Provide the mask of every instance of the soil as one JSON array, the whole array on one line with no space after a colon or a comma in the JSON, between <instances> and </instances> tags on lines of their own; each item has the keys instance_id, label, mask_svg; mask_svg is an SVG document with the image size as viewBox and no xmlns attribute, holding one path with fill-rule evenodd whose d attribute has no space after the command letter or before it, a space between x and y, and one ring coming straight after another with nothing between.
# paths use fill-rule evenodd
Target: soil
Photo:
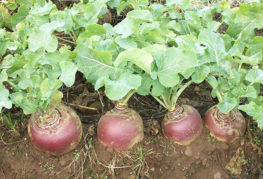
<instances>
[{"instance_id":1,"label":"soil","mask_svg":"<svg viewBox=\"0 0 263 179\"><path fill-rule=\"evenodd\" d=\"M22 122L13 129L6 123L6 119L2 118L0 125L0 178L9 179L60 178L95 178L135 179L139 178L160 179L211 179L246 178L256 179L263 178L263 160L262 147L263 135L251 120L248 120L247 127L247 131L245 137L231 144L223 143L210 136L207 128L204 129L200 137L191 144L187 146L181 146L166 139L163 135L160 129L160 123L166 111L149 96L145 97L134 95L130 101L129 106L137 110L144 120L145 137L143 141L132 148L131 150L123 152L116 152L104 146L98 142L96 134L96 125L101 115L114 106L104 95L102 91L96 92L83 80L78 80L72 88L63 88L64 98L64 103L69 105L74 108L82 120L84 133L81 142L75 150L62 156L51 156L35 149L32 145L27 133L27 121L29 116L21 116L19 110L12 111L11 116L14 122L16 118ZM188 104L197 108L203 117L206 110L217 102L212 99L210 95L210 90L207 84L202 84L198 86L190 86L182 95L179 102L182 104ZM91 107L98 110L88 110L84 106Z\"/></svg>"}]
</instances>

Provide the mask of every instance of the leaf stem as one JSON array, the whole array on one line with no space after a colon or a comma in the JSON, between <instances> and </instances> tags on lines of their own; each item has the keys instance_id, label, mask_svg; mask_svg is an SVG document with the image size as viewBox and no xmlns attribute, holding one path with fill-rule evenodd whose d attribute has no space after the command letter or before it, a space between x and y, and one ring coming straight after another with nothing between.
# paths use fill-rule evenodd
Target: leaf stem
<instances>
[{"instance_id":1,"label":"leaf stem","mask_svg":"<svg viewBox=\"0 0 263 179\"><path fill-rule=\"evenodd\" d=\"M121 101L120 99L120 104L123 105L127 105L128 102L131 97L135 92L135 90L131 90Z\"/></svg>"},{"instance_id":2,"label":"leaf stem","mask_svg":"<svg viewBox=\"0 0 263 179\"><path fill-rule=\"evenodd\" d=\"M58 36L57 37L58 39L63 41L69 43L76 45L76 43L72 41L68 40L65 39Z\"/></svg>"},{"instance_id":3,"label":"leaf stem","mask_svg":"<svg viewBox=\"0 0 263 179\"><path fill-rule=\"evenodd\" d=\"M173 104L173 105L170 110L174 110L175 107L177 103L177 101L179 97L186 88L191 85L193 81L191 80L189 81L182 86L177 92L174 97Z\"/></svg>"},{"instance_id":4,"label":"leaf stem","mask_svg":"<svg viewBox=\"0 0 263 179\"><path fill-rule=\"evenodd\" d=\"M151 93L151 96L155 98L164 108L168 109L168 105L167 107L164 102L157 97L155 96Z\"/></svg>"},{"instance_id":5,"label":"leaf stem","mask_svg":"<svg viewBox=\"0 0 263 179\"><path fill-rule=\"evenodd\" d=\"M170 106L169 102L164 95L161 95L161 97L165 105L165 106L169 107Z\"/></svg>"},{"instance_id":6,"label":"leaf stem","mask_svg":"<svg viewBox=\"0 0 263 179\"><path fill-rule=\"evenodd\" d=\"M75 43L77 39L76 35L73 30L72 31L71 30Z\"/></svg>"},{"instance_id":7,"label":"leaf stem","mask_svg":"<svg viewBox=\"0 0 263 179\"><path fill-rule=\"evenodd\" d=\"M70 32L69 34L74 43L76 43L76 39L74 37Z\"/></svg>"},{"instance_id":8,"label":"leaf stem","mask_svg":"<svg viewBox=\"0 0 263 179\"><path fill-rule=\"evenodd\" d=\"M241 68L243 63L240 63L238 68L238 72L240 72Z\"/></svg>"},{"instance_id":9,"label":"leaf stem","mask_svg":"<svg viewBox=\"0 0 263 179\"><path fill-rule=\"evenodd\" d=\"M12 82L9 80L5 81L13 87L17 86Z\"/></svg>"},{"instance_id":10,"label":"leaf stem","mask_svg":"<svg viewBox=\"0 0 263 179\"><path fill-rule=\"evenodd\" d=\"M216 95L218 99L219 102L222 102L223 100L221 93L217 90L216 91Z\"/></svg>"}]
</instances>

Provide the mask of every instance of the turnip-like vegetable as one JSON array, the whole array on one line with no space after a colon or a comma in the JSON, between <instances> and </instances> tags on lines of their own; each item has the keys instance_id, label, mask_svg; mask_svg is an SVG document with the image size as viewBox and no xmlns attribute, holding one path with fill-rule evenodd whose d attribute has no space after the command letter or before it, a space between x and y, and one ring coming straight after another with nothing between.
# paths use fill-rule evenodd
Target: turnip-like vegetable
<instances>
[{"instance_id":1,"label":"turnip-like vegetable","mask_svg":"<svg viewBox=\"0 0 263 179\"><path fill-rule=\"evenodd\" d=\"M189 79L199 64L197 64L196 45L198 45L197 39L193 36L176 37L177 47L169 47L162 45L153 45L145 48L153 57L156 62L154 68L155 73L149 75L145 73L143 75L143 84L146 85L138 90L140 95L150 94L165 108L168 110L168 114L164 118L162 125L162 129L164 134L167 138L172 140L176 143L183 145L187 145L194 141L201 133L203 126L202 120L197 110L187 105L179 106L178 99L184 90L193 83L195 78Z\"/></svg>"},{"instance_id":2,"label":"turnip-like vegetable","mask_svg":"<svg viewBox=\"0 0 263 179\"><path fill-rule=\"evenodd\" d=\"M161 97L157 97L152 94L155 99L166 108L168 109L168 113L165 116L162 122L162 130L166 138L173 140L176 143L182 145L188 145L192 142L197 138L199 137L202 132L203 126L203 122L199 113L196 109L191 106L187 105L183 105L179 106L177 103L177 100L180 95L192 82L193 81L188 81L188 82L181 86L180 87L176 86L172 89L169 89L170 93L166 94L164 93Z\"/></svg>"},{"instance_id":3,"label":"turnip-like vegetable","mask_svg":"<svg viewBox=\"0 0 263 179\"><path fill-rule=\"evenodd\" d=\"M177 143L183 145L188 145L198 137L199 137L202 131L203 127L203 122L199 113L196 109L191 106L187 105L183 105L181 106L177 106L175 110L173 111L169 111L162 122L162 129L164 134L168 139L172 139L173 140Z\"/></svg>"},{"instance_id":4,"label":"turnip-like vegetable","mask_svg":"<svg viewBox=\"0 0 263 179\"><path fill-rule=\"evenodd\" d=\"M239 110L235 109L231 110L228 114L225 114L219 111L218 107L216 105L212 107L206 112L205 118L206 124L206 125L210 131L210 134L219 140L225 142L232 142L244 135L245 130L246 126L244 117L243 116Z\"/></svg>"},{"instance_id":5,"label":"turnip-like vegetable","mask_svg":"<svg viewBox=\"0 0 263 179\"><path fill-rule=\"evenodd\" d=\"M127 105L123 105L117 104L114 109L113 109L102 116L99 121L97 130L99 141L105 145L110 147L118 151L125 150L132 148L134 145L142 140L144 136L143 129L143 124L142 120L140 116L137 112L132 109L128 108L128 106Z\"/></svg>"},{"instance_id":6,"label":"turnip-like vegetable","mask_svg":"<svg viewBox=\"0 0 263 179\"><path fill-rule=\"evenodd\" d=\"M79 118L75 112L70 108L60 104L61 105L51 106L45 113L41 112L37 112L32 115L29 122L28 127L28 132L32 142L35 147L40 150L48 153L54 155L58 155L66 153L74 149L78 144L81 139L82 133L82 127L81 122Z\"/></svg>"},{"instance_id":7,"label":"turnip-like vegetable","mask_svg":"<svg viewBox=\"0 0 263 179\"><path fill-rule=\"evenodd\" d=\"M76 61L79 71L82 72L87 79L87 81L94 85L95 91L104 86L106 96L113 101L118 101L118 103L114 109L102 116L98 124L97 130L99 141L105 145L118 151L130 149L130 148L143 139L143 125L141 117L136 112L131 109L129 109L127 103L129 99L137 90L142 84L142 78L140 75L140 69L138 72L138 67L142 68L151 73L151 67L153 60L150 54L143 49L135 48L124 50L127 46L125 40L120 43L126 47L121 47L118 43L111 45L111 49L105 51L100 49L102 48L95 45L101 45L104 38L108 36L108 33L104 26L96 25L96 27L102 29L95 34L98 31L93 31L95 36L91 36L92 43L96 37L98 43L94 43L94 48L87 44L81 43L76 47L76 52L77 54ZM130 66L131 62L136 65Z\"/></svg>"}]
</instances>

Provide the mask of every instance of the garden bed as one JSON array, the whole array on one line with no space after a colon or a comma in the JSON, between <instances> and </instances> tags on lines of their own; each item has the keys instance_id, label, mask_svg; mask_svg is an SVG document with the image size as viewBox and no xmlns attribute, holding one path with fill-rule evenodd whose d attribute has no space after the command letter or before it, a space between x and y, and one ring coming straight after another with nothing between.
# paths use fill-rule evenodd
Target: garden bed
<instances>
[{"instance_id":1,"label":"garden bed","mask_svg":"<svg viewBox=\"0 0 263 179\"><path fill-rule=\"evenodd\" d=\"M68 91L68 97L63 101L75 104L74 108L80 117L83 123L83 137L81 142L75 150L65 155L56 157L48 155L33 148L32 144L27 134L26 122L21 125L21 128L17 127L16 130L21 132L19 137L14 131L10 131L10 127L1 125L1 132L4 134L0 143L0 158L1 178L102 178L131 179L142 178L159 179L174 178L178 179L185 178L197 179L204 178L212 179L241 178L247 178L256 179L263 176L263 165L262 142L263 138L262 134L255 126L250 119L247 125L248 130L244 138L232 144L228 144L218 141L209 135L209 131L205 128L202 133L201 137L188 146L184 147L167 140L163 135L161 131L160 123L166 110L160 106L150 97L135 96L131 99L130 106L136 103L136 108L143 117L145 129L145 136L144 140L129 151L123 152L116 152L104 146L98 142L96 134L96 128L97 122L102 114L102 109L105 111L114 105L101 94L101 102L97 97L90 101L78 101L75 96L82 96L81 100L88 96L97 96L99 92L94 92L89 85L81 85L77 84L73 87L64 89L65 95ZM202 84L199 86L192 86L183 93L180 103L185 104L191 104L198 109L203 117L206 109L216 103L210 96L209 87L205 88L206 84ZM225 168L233 157L237 157L232 164L232 170L241 173L237 175L232 175L230 171ZM86 110L80 107L87 103L98 109L99 112ZM241 148L244 154L236 153ZM27 118L22 119L26 121Z\"/></svg>"}]
</instances>

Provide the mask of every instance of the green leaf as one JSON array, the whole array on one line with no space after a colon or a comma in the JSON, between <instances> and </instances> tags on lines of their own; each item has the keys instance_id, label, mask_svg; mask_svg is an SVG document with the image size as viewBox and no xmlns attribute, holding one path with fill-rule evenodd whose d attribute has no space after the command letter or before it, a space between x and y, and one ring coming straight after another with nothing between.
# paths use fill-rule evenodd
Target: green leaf
<instances>
[{"instance_id":1,"label":"green leaf","mask_svg":"<svg viewBox=\"0 0 263 179\"><path fill-rule=\"evenodd\" d=\"M130 5L129 2L121 1L120 2L116 9L117 11L117 15L119 16L123 10L129 6Z\"/></svg>"},{"instance_id":2,"label":"green leaf","mask_svg":"<svg viewBox=\"0 0 263 179\"><path fill-rule=\"evenodd\" d=\"M109 0L108 5L109 5L111 9L118 7L119 3L120 5L120 0Z\"/></svg>"},{"instance_id":3,"label":"green leaf","mask_svg":"<svg viewBox=\"0 0 263 179\"><path fill-rule=\"evenodd\" d=\"M13 11L17 8L17 4L16 4L15 0L8 0L8 1L5 6L7 8L12 11Z\"/></svg>"},{"instance_id":4,"label":"green leaf","mask_svg":"<svg viewBox=\"0 0 263 179\"><path fill-rule=\"evenodd\" d=\"M243 111L245 112L250 116L257 116L258 114L261 110L259 106L259 104L258 106L255 102L251 102L249 103L244 105L240 105L238 108L238 109Z\"/></svg>"},{"instance_id":5,"label":"green leaf","mask_svg":"<svg viewBox=\"0 0 263 179\"><path fill-rule=\"evenodd\" d=\"M259 128L262 129L263 129L263 113L261 113L261 114L253 118L253 119L257 121L258 125Z\"/></svg>"},{"instance_id":6,"label":"green leaf","mask_svg":"<svg viewBox=\"0 0 263 179\"><path fill-rule=\"evenodd\" d=\"M151 4L152 10L152 15L154 20L161 20L161 16L162 17L165 10L167 10L165 6L161 4L153 3L155 4ZM171 12L169 10L169 16L172 16ZM175 18L174 15L172 18L176 19Z\"/></svg>"},{"instance_id":7,"label":"green leaf","mask_svg":"<svg viewBox=\"0 0 263 179\"><path fill-rule=\"evenodd\" d=\"M173 19L181 19L182 18L182 14L179 12L178 11L176 8L172 8L168 10L169 16Z\"/></svg>"},{"instance_id":8,"label":"green leaf","mask_svg":"<svg viewBox=\"0 0 263 179\"><path fill-rule=\"evenodd\" d=\"M245 92L245 94L240 97L256 98L257 98L258 94L257 90L252 86L248 86Z\"/></svg>"},{"instance_id":9,"label":"green leaf","mask_svg":"<svg viewBox=\"0 0 263 179\"><path fill-rule=\"evenodd\" d=\"M11 29L11 15L9 14L7 9L1 6L0 7L0 27L5 26Z\"/></svg>"},{"instance_id":10,"label":"green leaf","mask_svg":"<svg viewBox=\"0 0 263 179\"><path fill-rule=\"evenodd\" d=\"M200 83L204 81L210 72L210 70L209 66L202 66L201 68L197 68L193 75L192 76L192 80L196 83Z\"/></svg>"},{"instance_id":11,"label":"green leaf","mask_svg":"<svg viewBox=\"0 0 263 179\"><path fill-rule=\"evenodd\" d=\"M50 10L56 9L55 3L54 5L51 1L50 1L46 3L42 6L41 4L35 3L33 8L31 9L30 14L37 16L42 16L47 15L52 11Z\"/></svg>"},{"instance_id":12,"label":"green leaf","mask_svg":"<svg viewBox=\"0 0 263 179\"><path fill-rule=\"evenodd\" d=\"M78 68L78 70L83 73L88 81L94 84L100 78L104 76L109 76L115 69L112 65L112 57L110 52L106 51L105 52L87 48L85 45L81 44L76 48L77 56L76 60L75 58Z\"/></svg>"},{"instance_id":13,"label":"green leaf","mask_svg":"<svg viewBox=\"0 0 263 179\"><path fill-rule=\"evenodd\" d=\"M146 72L150 74L151 74L151 65L153 61L153 58L151 54L142 49L131 49L124 51L119 54L114 63L114 65L118 67L121 63L128 61L133 63L142 69Z\"/></svg>"},{"instance_id":14,"label":"green leaf","mask_svg":"<svg viewBox=\"0 0 263 179\"><path fill-rule=\"evenodd\" d=\"M253 61L257 61L258 63L263 60L263 37L259 36L257 36L251 40L247 45L248 48L246 52L246 55L250 56L250 58L252 57ZM251 61L252 61L251 59L248 60ZM255 58L256 56L256 59Z\"/></svg>"},{"instance_id":15,"label":"green leaf","mask_svg":"<svg viewBox=\"0 0 263 179\"><path fill-rule=\"evenodd\" d=\"M222 102L218 103L218 105L217 105L219 109L221 112L226 114L230 112L233 109L238 106L239 102L239 100L234 98L226 97L225 97Z\"/></svg>"},{"instance_id":16,"label":"green leaf","mask_svg":"<svg viewBox=\"0 0 263 179\"><path fill-rule=\"evenodd\" d=\"M41 5L41 1L44 1L42 0L16 0L16 4L17 3L21 6L19 7L24 6L29 9L33 4L34 3L40 3Z\"/></svg>"},{"instance_id":17,"label":"green leaf","mask_svg":"<svg viewBox=\"0 0 263 179\"><path fill-rule=\"evenodd\" d=\"M94 89L97 90L105 85L105 80L108 79L108 76L103 76L97 80L94 86Z\"/></svg>"},{"instance_id":18,"label":"green leaf","mask_svg":"<svg viewBox=\"0 0 263 179\"><path fill-rule=\"evenodd\" d=\"M107 34L107 36L111 37L112 36L115 34L114 29L111 24L105 23L104 22L103 26L106 30Z\"/></svg>"},{"instance_id":19,"label":"green leaf","mask_svg":"<svg viewBox=\"0 0 263 179\"><path fill-rule=\"evenodd\" d=\"M152 95L155 96L161 96L165 91L165 87L158 81L160 80L155 80L153 81L152 90Z\"/></svg>"},{"instance_id":20,"label":"green leaf","mask_svg":"<svg viewBox=\"0 0 263 179\"><path fill-rule=\"evenodd\" d=\"M11 18L11 23L13 28L14 30L14 28L17 24L25 19L29 12L29 8L28 7L23 5L24 6L20 6L17 11L17 12L13 14Z\"/></svg>"},{"instance_id":21,"label":"green leaf","mask_svg":"<svg viewBox=\"0 0 263 179\"><path fill-rule=\"evenodd\" d=\"M72 17L75 24L75 29L78 29L82 27L85 27L90 24L94 24L98 22L98 17L101 13L106 7L105 3L103 1L99 0L85 4L81 3L74 4L73 8L71 8Z\"/></svg>"},{"instance_id":22,"label":"green leaf","mask_svg":"<svg viewBox=\"0 0 263 179\"><path fill-rule=\"evenodd\" d=\"M18 87L24 90L33 85L32 84L32 83L29 75L31 74L27 74L24 72L22 72L20 76L21 76L21 77L18 83Z\"/></svg>"},{"instance_id":23,"label":"green leaf","mask_svg":"<svg viewBox=\"0 0 263 179\"><path fill-rule=\"evenodd\" d=\"M218 83L215 77L213 76L208 76L206 79L206 80L213 89L216 89L218 87Z\"/></svg>"},{"instance_id":24,"label":"green leaf","mask_svg":"<svg viewBox=\"0 0 263 179\"><path fill-rule=\"evenodd\" d=\"M62 23L57 21L53 21L53 22L41 25L39 29L35 29L30 32L28 41L29 43L29 49L34 52L40 48L42 47L45 49L49 52L53 52L57 49L58 41L55 35L52 34L52 33L56 28L61 27L65 24Z\"/></svg>"},{"instance_id":25,"label":"green leaf","mask_svg":"<svg viewBox=\"0 0 263 179\"><path fill-rule=\"evenodd\" d=\"M1 111L3 107L9 109L12 107L12 103L9 98L9 92L1 82L0 87L0 111Z\"/></svg>"},{"instance_id":26,"label":"green leaf","mask_svg":"<svg viewBox=\"0 0 263 179\"><path fill-rule=\"evenodd\" d=\"M161 61L162 61L163 55L164 55L166 51L166 47L164 45L154 44L155 45L150 45L142 49L144 50L152 55L154 59L156 62Z\"/></svg>"},{"instance_id":27,"label":"green leaf","mask_svg":"<svg viewBox=\"0 0 263 179\"><path fill-rule=\"evenodd\" d=\"M6 73L6 69L5 69L1 71L0 76L0 83L1 83L8 80L8 74Z\"/></svg>"},{"instance_id":28,"label":"green leaf","mask_svg":"<svg viewBox=\"0 0 263 179\"><path fill-rule=\"evenodd\" d=\"M259 83L263 84L263 70L259 69L251 69L251 71L250 69L246 75L245 79L250 82L253 83Z\"/></svg>"},{"instance_id":29,"label":"green leaf","mask_svg":"<svg viewBox=\"0 0 263 179\"><path fill-rule=\"evenodd\" d=\"M62 61L61 63L60 61L60 66L62 71L61 75L59 79L60 80L68 87L70 87L74 84L75 80L75 75L77 71L78 68L77 67L75 64L69 61Z\"/></svg>"},{"instance_id":30,"label":"green leaf","mask_svg":"<svg viewBox=\"0 0 263 179\"><path fill-rule=\"evenodd\" d=\"M63 93L61 91L57 90L52 94L51 101L50 99L51 102L49 103L54 104L61 104L62 99L63 97Z\"/></svg>"},{"instance_id":31,"label":"green leaf","mask_svg":"<svg viewBox=\"0 0 263 179\"><path fill-rule=\"evenodd\" d=\"M134 32L136 27L134 22L133 21L133 20L126 18L123 20L114 27L114 29L115 33L123 35L122 36L122 38L125 38L131 36Z\"/></svg>"},{"instance_id":32,"label":"green leaf","mask_svg":"<svg viewBox=\"0 0 263 179\"><path fill-rule=\"evenodd\" d=\"M138 89L138 88L141 84L141 78L139 75L135 75L127 72L122 74L121 75L118 79L114 80L111 80L109 79L105 81L105 93L108 98L112 100L117 100L121 99L126 96L128 92L134 89Z\"/></svg>"},{"instance_id":33,"label":"green leaf","mask_svg":"<svg viewBox=\"0 0 263 179\"><path fill-rule=\"evenodd\" d=\"M123 38L119 36L115 39L116 42L121 48L125 49L129 50L127 49L137 48L137 46L136 42L135 42L130 38Z\"/></svg>"},{"instance_id":34,"label":"green leaf","mask_svg":"<svg viewBox=\"0 0 263 179\"><path fill-rule=\"evenodd\" d=\"M225 50L225 46L224 41L220 36L220 35L211 31L205 29L201 31L198 37L199 42L202 44L206 45L210 54L211 61L216 62L218 66L219 65L221 61L225 58L227 54Z\"/></svg>"},{"instance_id":35,"label":"green leaf","mask_svg":"<svg viewBox=\"0 0 263 179\"><path fill-rule=\"evenodd\" d=\"M202 24L203 26L203 22L202 20L199 16L197 12L193 11L185 11L184 17L185 15L185 20L181 21L183 22L182 24L187 32L191 34L195 34L195 31L200 31L200 29L203 29ZM211 22L206 22L209 29L209 26Z\"/></svg>"},{"instance_id":36,"label":"green leaf","mask_svg":"<svg viewBox=\"0 0 263 179\"><path fill-rule=\"evenodd\" d=\"M64 11L57 11L53 12L50 14L52 23L54 21L61 22L59 23L63 24L63 25L56 28L56 31L60 32L64 31L67 34L69 34L72 30L74 26L75 25L73 21L72 16L74 16L74 14L72 14L72 12L68 9L64 9Z\"/></svg>"},{"instance_id":37,"label":"green leaf","mask_svg":"<svg viewBox=\"0 0 263 179\"><path fill-rule=\"evenodd\" d=\"M65 51L65 53L61 53L58 51L54 51L56 52L52 52L46 53L42 56L41 57L37 62L41 65L43 66L47 66L47 65L51 66L53 71L60 74L61 72L61 68L59 64L60 62L68 60L68 56L67 56ZM32 57L35 58L37 57Z\"/></svg>"},{"instance_id":38,"label":"green leaf","mask_svg":"<svg viewBox=\"0 0 263 179\"><path fill-rule=\"evenodd\" d=\"M150 89L152 84L152 80L150 76L147 74L142 74L141 76L142 78L141 85L138 89L137 92L139 95L143 95L144 96L149 94L150 93Z\"/></svg>"},{"instance_id":39,"label":"green leaf","mask_svg":"<svg viewBox=\"0 0 263 179\"><path fill-rule=\"evenodd\" d=\"M157 74L160 81L163 86L168 87L172 87L178 84L179 80L179 73L184 73L188 71L189 69L194 68L197 64L197 58L195 52L185 47L182 47L178 48L169 48L164 55L163 58L157 61L158 70Z\"/></svg>"},{"instance_id":40,"label":"green leaf","mask_svg":"<svg viewBox=\"0 0 263 179\"><path fill-rule=\"evenodd\" d=\"M232 38L227 34L220 34L220 37L224 40L226 51L229 51L233 44L232 43Z\"/></svg>"},{"instance_id":41,"label":"green leaf","mask_svg":"<svg viewBox=\"0 0 263 179\"><path fill-rule=\"evenodd\" d=\"M29 96L26 95L29 95L22 92L16 92L11 94L10 95L11 99L13 103L14 104L19 107L22 108L24 113L27 114L31 114L37 111L38 107L37 100L33 100L33 98Z\"/></svg>"},{"instance_id":42,"label":"green leaf","mask_svg":"<svg viewBox=\"0 0 263 179\"><path fill-rule=\"evenodd\" d=\"M102 25L96 24L91 24L87 26L86 29L85 34L87 38L92 36L95 35L101 36L106 34L106 30Z\"/></svg>"},{"instance_id":43,"label":"green leaf","mask_svg":"<svg viewBox=\"0 0 263 179\"><path fill-rule=\"evenodd\" d=\"M244 105L240 105L239 108L241 110L245 112L250 116L252 116L255 121L257 121L259 129L263 129L263 107L261 103L261 105L257 104L253 101L249 103Z\"/></svg>"},{"instance_id":44,"label":"green leaf","mask_svg":"<svg viewBox=\"0 0 263 179\"><path fill-rule=\"evenodd\" d=\"M197 12L200 17L205 20L209 22L210 22L212 21L216 11L217 11L216 7L212 6L205 6L201 8L197 11Z\"/></svg>"},{"instance_id":45,"label":"green leaf","mask_svg":"<svg viewBox=\"0 0 263 179\"><path fill-rule=\"evenodd\" d=\"M263 23L261 20L263 17L262 10L263 12L263 5L260 3L252 3L250 4L242 4L237 10L233 12L234 14L234 19L232 18L233 21L230 23L228 28L227 33L236 38L238 39L242 38L240 36L244 30L248 32L248 36L254 36L254 29L260 29L263 27Z\"/></svg>"},{"instance_id":46,"label":"green leaf","mask_svg":"<svg viewBox=\"0 0 263 179\"><path fill-rule=\"evenodd\" d=\"M50 86L49 79L47 78L43 80L40 86L40 92L43 100L45 100L49 99L52 95L53 94L51 84Z\"/></svg>"},{"instance_id":47,"label":"green leaf","mask_svg":"<svg viewBox=\"0 0 263 179\"><path fill-rule=\"evenodd\" d=\"M190 0L166 0L166 4L167 6L171 6L175 4L182 9L186 9L186 8L190 7L191 3Z\"/></svg>"},{"instance_id":48,"label":"green leaf","mask_svg":"<svg viewBox=\"0 0 263 179\"><path fill-rule=\"evenodd\" d=\"M150 11L146 10L141 10L138 9L131 11L127 13L127 16L128 18L138 20L151 22L152 20L152 15Z\"/></svg>"},{"instance_id":49,"label":"green leaf","mask_svg":"<svg viewBox=\"0 0 263 179\"><path fill-rule=\"evenodd\" d=\"M166 87L172 87L178 84L179 84L180 80L180 77L178 73L174 73L171 71L169 72L165 72L167 73L160 72L158 73L158 77L160 81L160 83Z\"/></svg>"}]
</instances>

